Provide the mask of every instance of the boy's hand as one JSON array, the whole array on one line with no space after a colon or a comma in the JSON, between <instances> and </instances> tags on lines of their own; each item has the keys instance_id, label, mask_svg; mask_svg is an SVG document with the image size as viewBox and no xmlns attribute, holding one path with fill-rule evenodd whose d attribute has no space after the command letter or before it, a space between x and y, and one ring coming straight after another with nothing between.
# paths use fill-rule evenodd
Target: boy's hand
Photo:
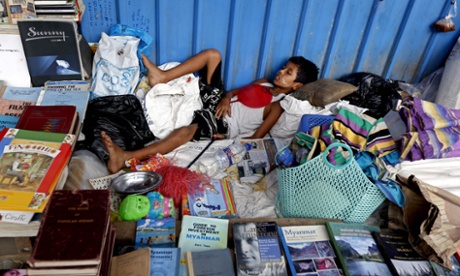
<instances>
[{"instance_id":1,"label":"boy's hand","mask_svg":"<svg viewBox=\"0 0 460 276\"><path fill-rule=\"evenodd\" d=\"M231 116L231 110L230 103L230 99L226 98L223 98L220 102L216 108L216 114L215 114L218 119L221 118L223 118L228 115L230 118Z\"/></svg>"}]
</instances>

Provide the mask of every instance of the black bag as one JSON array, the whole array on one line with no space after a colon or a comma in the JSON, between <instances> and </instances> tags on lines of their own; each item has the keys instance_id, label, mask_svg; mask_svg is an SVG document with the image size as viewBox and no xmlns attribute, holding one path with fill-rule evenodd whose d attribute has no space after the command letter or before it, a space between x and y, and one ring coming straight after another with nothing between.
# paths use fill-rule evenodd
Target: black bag
<instances>
[{"instance_id":1,"label":"black bag","mask_svg":"<svg viewBox=\"0 0 460 276\"><path fill-rule=\"evenodd\" d=\"M370 73L360 72L358 73L353 73L340 79L340 81L348 82L360 88L356 91L342 98L342 100L349 101L350 104L369 109L365 113L377 119L385 116L390 110L394 109L396 103L401 97L397 90L399 82L391 80L387 80L377 75Z\"/></svg>"},{"instance_id":2,"label":"black bag","mask_svg":"<svg viewBox=\"0 0 460 276\"><path fill-rule=\"evenodd\" d=\"M102 161L106 162L109 156L102 142L100 132L104 131L111 137L114 143L124 150L132 151L142 148L148 143L156 138L150 130L143 111L141 103L136 96L130 94L128 95L105 96L91 100L88 104L86 115L82 131L85 136L85 140L77 145L78 149L86 149L91 151L97 155Z\"/></svg>"}]
</instances>

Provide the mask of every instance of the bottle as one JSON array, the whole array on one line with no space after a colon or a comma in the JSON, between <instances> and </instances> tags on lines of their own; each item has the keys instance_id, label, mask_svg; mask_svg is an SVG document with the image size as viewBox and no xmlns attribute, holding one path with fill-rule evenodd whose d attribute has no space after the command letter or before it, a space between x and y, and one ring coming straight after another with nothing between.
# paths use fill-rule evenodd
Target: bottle
<instances>
[{"instance_id":1,"label":"bottle","mask_svg":"<svg viewBox=\"0 0 460 276\"><path fill-rule=\"evenodd\" d=\"M223 171L230 166L239 162L243 159L247 151L251 149L251 145L247 143L243 145L237 142L236 142L223 149L218 150L212 157L201 158L199 162L197 167L199 172L204 173L211 177L218 173Z\"/></svg>"}]
</instances>

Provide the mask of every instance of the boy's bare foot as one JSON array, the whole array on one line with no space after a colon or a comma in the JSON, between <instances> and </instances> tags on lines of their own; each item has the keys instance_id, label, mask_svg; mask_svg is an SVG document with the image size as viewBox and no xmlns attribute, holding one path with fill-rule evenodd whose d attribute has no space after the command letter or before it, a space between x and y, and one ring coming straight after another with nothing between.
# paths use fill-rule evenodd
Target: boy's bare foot
<instances>
[{"instance_id":1,"label":"boy's bare foot","mask_svg":"<svg viewBox=\"0 0 460 276\"><path fill-rule=\"evenodd\" d=\"M142 60L144 65L147 69L147 75L149 86L152 87L157 84L160 83L164 83L166 82L164 77L163 76L164 72L160 69L154 64L143 54L142 55Z\"/></svg>"},{"instance_id":2,"label":"boy's bare foot","mask_svg":"<svg viewBox=\"0 0 460 276\"><path fill-rule=\"evenodd\" d=\"M111 138L103 131L101 131L101 134L102 142L108 152L109 156L109 160L107 164L107 167L110 173L115 173L117 172L125 166L125 160L127 160L126 156L126 152L119 147L118 145L114 144Z\"/></svg>"}]
</instances>

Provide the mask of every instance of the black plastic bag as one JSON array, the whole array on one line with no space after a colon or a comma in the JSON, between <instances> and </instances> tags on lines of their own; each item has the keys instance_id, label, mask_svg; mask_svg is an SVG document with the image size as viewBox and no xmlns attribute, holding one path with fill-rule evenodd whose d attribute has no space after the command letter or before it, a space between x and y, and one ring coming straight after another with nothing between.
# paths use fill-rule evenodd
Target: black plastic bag
<instances>
[{"instance_id":1,"label":"black plastic bag","mask_svg":"<svg viewBox=\"0 0 460 276\"><path fill-rule=\"evenodd\" d=\"M397 92L398 83L390 80L386 80L379 76L371 73L359 72L361 73L353 73L340 79L341 81L348 82L360 88L356 91L342 98L342 100L349 101L350 104L369 109L365 113L377 119L385 116L388 112L394 108L398 99L401 99L401 95Z\"/></svg>"},{"instance_id":2,"label":"black plastic bag","mask_svg":"<svg viewBox=\"0 0 460 276\"><path fill-rule=\"evenodd\" d=\"M76 146L80 149L86 149L91 151L97 155L102 161L107 162L109 156L102 142L100 133L103 131L112 138L113 142L125 150L130 151L140 149L156 138L150 130L147 122L140 102L135 95L127 95L105 96L91 100L88 104L86 115L82 131L85 136L85 140Z\"/></svg>"}]
</instances>

